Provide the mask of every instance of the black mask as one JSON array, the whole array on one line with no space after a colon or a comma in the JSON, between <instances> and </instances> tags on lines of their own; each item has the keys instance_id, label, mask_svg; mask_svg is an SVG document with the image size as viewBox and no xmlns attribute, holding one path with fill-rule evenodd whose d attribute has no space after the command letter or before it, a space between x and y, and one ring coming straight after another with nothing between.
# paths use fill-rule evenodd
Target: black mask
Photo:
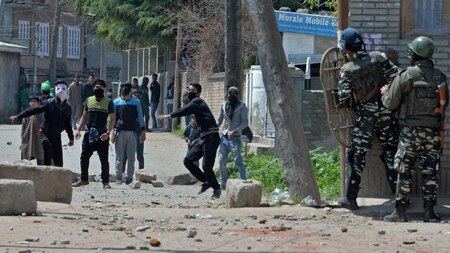
<instances>
[{"instance_id":1,"label":"black mask","mask_svg":"<svg viewBox=\"0 0 450 253\"><path fill-rule=\"evenodd\" d=\"M131 90L129 87L123 87L121 91L121 95L124 96L126 96L130 94Z\"/></svg>"},{"instance_id":2,"label":"black mask","mask_svg":"<svg viewBox=\"0 0 450 253\"><path fill-rule=\"evenodd\" d=\"M188 99L190 100L194 99L197 95L197 93L193 92L189 92L188 95Z\"/></svg>"},{"instance_id":3,"label":"black mask","mask_svg":"<svg viewBox=\"0 0 450 253\"><path fill-rule=\"evenodd\" d=\"M49 95L50 94L50 90L43 90L42 93L44 95Z\"/></svg>"},{"instance_id":4,"label":"black mask","mask_svg":"<svg viewBox=\"0 0 450 253\"><path fill-rule=\"evenodd\" d=\"M94 89L93 92L96 98L99 99L104 97L104 93L103 89Z\"/></svg>"},{"instance_id":5,"label":"black mask","mask_svg":"<svg viewBox=\"0 0 450 253\"><path fill-rule=\"evenodd\" d=\"M238 103L238 99L237 97L232 95L233 96L229 96L228 98L228 102L229 100L230 105L234 106Z\"/></svg>"}]
</instances>

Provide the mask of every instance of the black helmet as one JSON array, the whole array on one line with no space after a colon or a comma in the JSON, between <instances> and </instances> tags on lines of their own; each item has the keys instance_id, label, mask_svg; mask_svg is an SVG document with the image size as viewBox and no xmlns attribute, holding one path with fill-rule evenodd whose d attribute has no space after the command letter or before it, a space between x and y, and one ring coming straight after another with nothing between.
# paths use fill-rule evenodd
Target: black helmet
<instances>
[{"instance_id":1,"label":"black helmet","mask_svg":"<svg viewBox=\"0 0 450 253\"><path fill-rule=\"evenodd\" d=\"M416 38L412 41L412 42L408 44L408 49L414 53L415 54L423 58L431 58L434 52L434 44L433 40L425 36L420 36Z\"/></svg>"},{"instance_id":2,"label":"black helmet","mask_svg":"<svg viewBox=\"0 0 450 253\"><path fill-rule=\"evenodd\" d=\"M360 49L363 44L364 46L363 40L361 34L357 29L353 28L346 28L342 33L341 38L338 45L341 50L343 50L347 47L348 48Z\"/></svg>"}]
</instances>

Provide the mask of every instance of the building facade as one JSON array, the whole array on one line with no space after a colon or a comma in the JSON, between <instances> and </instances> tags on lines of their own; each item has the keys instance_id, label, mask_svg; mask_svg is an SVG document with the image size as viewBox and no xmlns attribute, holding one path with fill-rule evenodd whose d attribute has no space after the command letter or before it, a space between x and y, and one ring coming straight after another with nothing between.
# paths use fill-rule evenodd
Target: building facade
<instances>
[{"instance_id":1,"label":"building facade","mask_svg":"<svg viewBox=\"0 0 450 253\"><path fill-rule=\"evenodd\" d=\"M53 36L54 32L56 7L58 0L14 0L5 2L3 14L3 26L1 40L28 47L27 52L21 54L21 66L28 74L31 83L33 79L34 68L36 68L37 74L37 84L48 78L51 53L53 46ZM64 78L83 71L83 65L85 56L84 47L84 29L85 23L81 18L76 15L75 10L70 4L61 4L60 23L58 33L56 56L56 72L57 78ZM34 56L37 55L36 66Z\"/></svg>"}]
</instances>

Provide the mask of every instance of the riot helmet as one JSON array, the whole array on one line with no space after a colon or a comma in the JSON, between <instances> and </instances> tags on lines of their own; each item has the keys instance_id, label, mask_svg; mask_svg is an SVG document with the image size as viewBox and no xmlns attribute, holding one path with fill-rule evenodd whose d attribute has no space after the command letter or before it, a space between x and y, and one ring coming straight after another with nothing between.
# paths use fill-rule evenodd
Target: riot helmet
<instances>
[{"instance_id":1,"label":"riot helmet","mask_svg":"<svg viewBox=\"0 0 450 253\"><path fill-rule=\"evenodd\" d=\"M408 44L408 50L414 54L420 57L428 59L431 58L434 52L434 44L433 40L428 37L424 36L420 36L416 38L415 38L412 42Z\"/></svg>"},{"instance_id":2,"label":"riot helmet","mask_svg":"<svg viewBox=\"0 0 450 253\"><path fill-rule=\"evenodd\" d=\"M361 34L357 29L353 28L346 28L342 33L340 40L338 45L341 50L348 49L352 51L357 51L362 50L362 47L364 44ZM365 47L364 47L364 51L365 51Z\"/></svg>"}]
</instances>

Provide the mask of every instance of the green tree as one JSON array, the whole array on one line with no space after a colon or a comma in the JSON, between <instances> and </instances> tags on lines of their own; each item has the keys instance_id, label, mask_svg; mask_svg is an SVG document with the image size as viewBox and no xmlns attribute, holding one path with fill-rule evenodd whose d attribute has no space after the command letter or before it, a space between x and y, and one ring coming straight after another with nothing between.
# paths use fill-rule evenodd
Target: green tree
<instances>
[{"instance_id":1,"label":"green tree","mask_svg":"<svg viewBox=\"0 0 450 253\"><path fill-rule=\"evenodd\" d=\"M147 0L70 0L74 5L79 15L88 19L89 23L96 29L97 38L105 41L116 47L125 48L130 48L155 44L163 45L173 45L176 32L172 27L176 21L175 17L166 14L168 9L177 9L180 5L180 1L174 0L160 0L156 2Z\"/></svg>"}]
</instances>

